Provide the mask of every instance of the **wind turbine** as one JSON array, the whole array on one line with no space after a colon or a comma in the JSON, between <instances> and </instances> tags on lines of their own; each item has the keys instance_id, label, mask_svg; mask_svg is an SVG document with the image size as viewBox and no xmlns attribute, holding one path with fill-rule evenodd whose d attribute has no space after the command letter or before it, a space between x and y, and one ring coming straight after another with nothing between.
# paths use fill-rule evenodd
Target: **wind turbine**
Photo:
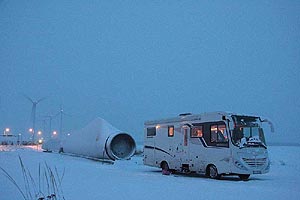
<instances>
[{"instance_id":1,"label":"wind turbine","mask_svg":"<svg viewBox=\"0 0 300 200\"><path fill-rule=\"evenodd\" d=\"M60 129L59 133L62 135L63 120L63 115L70 116L70 115L65 113L63 109L62 105L60 105L60 110L55 116L55 117L59 115L60 115Z\"/></svg>"},{"instance_id":2,"label":"wind turbine","mask_svg":"<svg viewBox=\"0 0 300 200\"><path fill-rule=\"evenodd\" d=\"M35 129L36 113L36 108L38 104L42 101L46 99L46 97L39 99L36 101L35 101L31 98L25 95L24 96L25 98L29 100L32 104L31 118L32 124L32 135L33 133L32 141L34 144Z\"/></svg>"}]
</instances>

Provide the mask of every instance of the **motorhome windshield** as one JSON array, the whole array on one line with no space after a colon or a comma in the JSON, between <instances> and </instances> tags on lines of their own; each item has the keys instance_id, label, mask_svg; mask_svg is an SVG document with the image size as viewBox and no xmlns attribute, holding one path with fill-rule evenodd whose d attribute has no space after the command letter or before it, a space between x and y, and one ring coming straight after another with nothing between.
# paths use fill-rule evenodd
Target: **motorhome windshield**
<instances>
[{"instance_id":1,"label":"motorhome windshield","mask_svg":"<svg viewBox=\"0 0 300 200\"><path fill-rule=\"evenodd\" d=\"M261 122L259 117L245 116L239 116L235 115L231 117L233 117L234 123L235 124L234 129L231 134L232 141L234 145L241 147L239 148L248 147L262 147L266 148L266 144L263 130L261 127Z\"/></svg>"}]
</instances>

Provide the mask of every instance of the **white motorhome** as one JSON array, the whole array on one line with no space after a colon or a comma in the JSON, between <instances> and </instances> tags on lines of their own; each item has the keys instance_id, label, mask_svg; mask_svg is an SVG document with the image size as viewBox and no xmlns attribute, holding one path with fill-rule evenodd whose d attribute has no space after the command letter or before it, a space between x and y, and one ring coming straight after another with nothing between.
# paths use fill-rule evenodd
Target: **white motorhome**
<instances>
[{"instance_id":1,"label":"white motorhome","mask_svg":"<svg viewBox=\"0 0 300 200\"><path fill-rule=\"evenodd\" d=\"M162 168L163 172L178 171L176 172L205 174L211 178L219 178L223 175L237 175L243 180L247 180L251 174L263 174L268 172L270 167L270 163L262 125L265 122L269 123L273 131L272 124L267 120L263 120L257 116L240 115L226 112L214 112L194 115L189 113L182 114L177 117L167 119L150 121L145 122L144 151L144 164L150 166Z\"/></svg>"}]
</instances>

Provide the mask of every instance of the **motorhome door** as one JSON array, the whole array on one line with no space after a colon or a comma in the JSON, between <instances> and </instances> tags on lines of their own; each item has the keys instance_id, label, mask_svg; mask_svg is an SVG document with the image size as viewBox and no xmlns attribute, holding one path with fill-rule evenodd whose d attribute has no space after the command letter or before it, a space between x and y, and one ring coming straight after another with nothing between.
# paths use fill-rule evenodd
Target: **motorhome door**
<instances>
[{"instance_id":1,"label":"motorhome door","mask_svg":"<svg viewBox=\"0 0 300 200\"><path fill-rule=\"evenodd\" d=\"M188 126L184 125L181 129L181 140L176 150L177 150L177 155L180 159L180 163L183 164L188 164L189 158L189 146L188 148L189 142L189 136L190 128Z\"/></svg>"}]
</instances>

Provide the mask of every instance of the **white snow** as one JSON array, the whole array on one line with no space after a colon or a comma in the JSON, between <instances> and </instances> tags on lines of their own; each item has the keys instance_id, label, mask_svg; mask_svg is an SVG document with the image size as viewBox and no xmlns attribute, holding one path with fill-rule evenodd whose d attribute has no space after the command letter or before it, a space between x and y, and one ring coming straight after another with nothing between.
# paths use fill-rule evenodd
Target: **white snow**
<instances>
[{"instance_id":1,"label":"white snow","mask_svg":"<svg viewBox=\"0 0 300 200\"><path fill-rule=\"evenodd\" d=\"M24 187L20 164L19 166L18 155L22 158L25 165L29 170L35 179L38 180L38 169L39 163L44 164L45 162L53 168L56 167L61 175L65 169L64 176L62 183L62 189L66 200L97 199L128 199L132 200L149 199L237 199L251 200L256 199L299 199L300 195L299 185L300 185L300 146L273 146L269 147L269 151L271 162L271 169L270 173L262 175L252 175L249 181L241 181L236 177L227 177L220 180L213 180L203 177L191 175L177 175L164 176L159 169L144 166L142 162L142 157L134 156L131 160L117 161L112 165L103 163L96 161L54 153L45 153L36 147L28 148L21 148L5 146L0 146L0 166L10 173L20 186ZM0 200L22 199L21 195L17 191L14 185L0 171Z\"/></svg>"}]
</instances>

